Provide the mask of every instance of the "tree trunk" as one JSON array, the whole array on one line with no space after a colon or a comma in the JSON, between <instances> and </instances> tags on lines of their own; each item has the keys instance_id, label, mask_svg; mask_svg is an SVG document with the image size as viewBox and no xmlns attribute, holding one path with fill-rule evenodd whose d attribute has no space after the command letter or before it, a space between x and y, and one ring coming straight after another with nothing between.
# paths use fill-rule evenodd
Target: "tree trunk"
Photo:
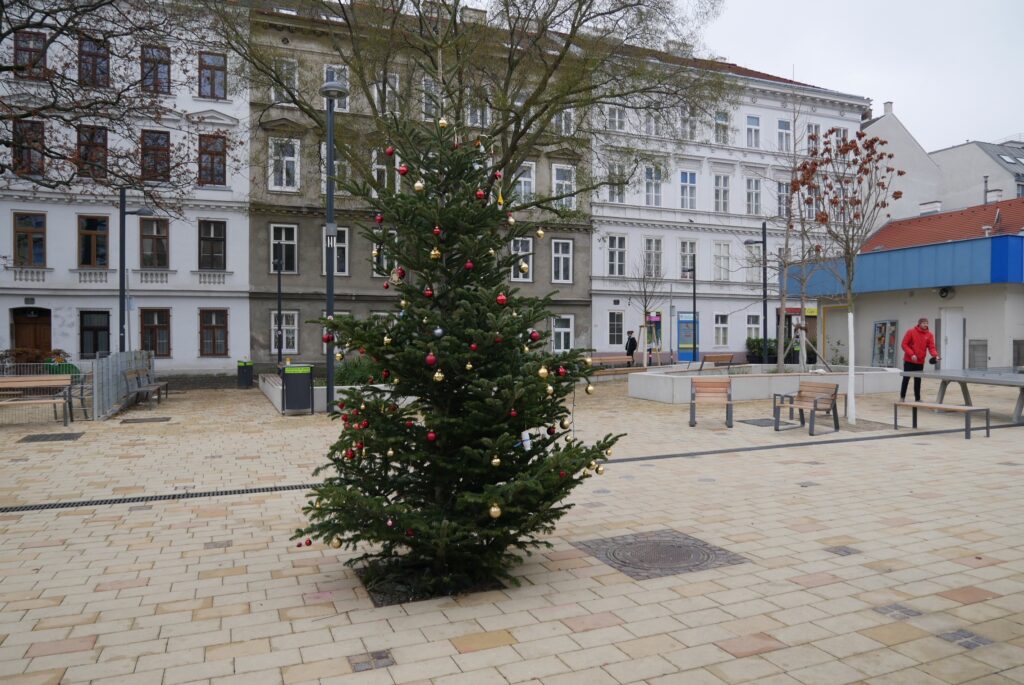
<instances>
[{"instance_id":1,"label":"tree trunk","mask_svg":"<svg viewBox=\"0 0 1024 685\"><path fill-rule=\"evenodd\" d=\"M854 308L852 290L852 284L848 287L847 298L848 320L848 377L847 398L848 416L847 420L850 425L856 425L855 370L855 339Z\"/></svg>"},{"instance_id":2,"label":"tree trunk","mask_svg":"<svg viewBox=\"0 0 1024 685\"><path fill-rule=\"evenodd\" d=\"M787 291L787 281L785 271L783 271L780 279L779 294L779 313L777 317L776 344L777 342L777 359L776 366L779 373L785 372L785 326ZM767 340L765 341L765 356L767 362Z\"/></svg>"}]
</instances>

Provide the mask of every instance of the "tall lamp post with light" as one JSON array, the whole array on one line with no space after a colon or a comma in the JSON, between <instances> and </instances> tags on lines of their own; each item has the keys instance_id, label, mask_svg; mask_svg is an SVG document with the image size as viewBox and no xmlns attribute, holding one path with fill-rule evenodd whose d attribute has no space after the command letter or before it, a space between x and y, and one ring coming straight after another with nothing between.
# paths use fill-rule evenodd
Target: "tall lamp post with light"
<instances>
[{"instance_id":1,"label":"tall lamp post with light","mask_svg":"<svg viewBox=\"0 0 1024 685\"><path fill-rule=\"evenodd\" d=\"M762 277L762 335L763 357L766 364L769 359L768 350L768 260L767 245L767 226L766 221L762 221L761 232L761 240L744 240L746 246L761 245ZM777 349L777 357L781 351Z\"/></svg>"},{"instance_id":2,"label":"tall lamp post with light","mask_svg":"<svg viewBox=\"0 0 1024 685\"><path fill-rule=\"evenodd\" d=\"M324 82L320 89L320 93L326 100L326 126L327 130L326 143L326 225L325 229L326 269L326 301L325 316L329 319L334 317L334 283L336 268L336 250L337 226L334 213L335 177L335 166L334 117L335 101L348 93L345 83L335 80ZM326 404L329 412L334 402L334 372L335 352L333 344L328 343L326 357Z\"/></svg>"},{"instance_id":3,"label":"tall lamp post with light","mask_svg":"<svg viewBox=\"0 0 1024 685\"><path fill-rule=\"evenodd\" d=\"M696 294L697 287L696 278L696 265L692 267L685 267L681 269L682 273L687 273L691 274L692 282L692 331L693 359L690 361L699 361L699 324L697 314L696 301L697 303Z\"/></svg>"},{"instance_id":4,"label":"tall lamp post with light","mask_svg":"<svg viewBox=\"0 0 1024 685\"><path fill-rule=\"evenodd\" d=\"M127 312L127 284L126 261L126 215L133 215L141 217L154 215L154 211L150 208L145 206L130 211L126 210L126 189L122 187L119 191L119 352L126 352Z\"/></svg>"}]
</instances>

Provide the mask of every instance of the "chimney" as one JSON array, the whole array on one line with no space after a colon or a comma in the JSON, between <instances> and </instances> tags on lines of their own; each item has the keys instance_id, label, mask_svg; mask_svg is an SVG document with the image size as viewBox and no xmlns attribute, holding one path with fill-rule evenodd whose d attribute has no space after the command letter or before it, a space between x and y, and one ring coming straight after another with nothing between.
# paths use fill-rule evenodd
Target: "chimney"
<instances>
[{"instance_id":1,"label":"chimney","mask_svg":"<svg viewBox=\"0 0 1024 685\"><path fill-rule=\"evenodd\" d=\"M486 24L486 10L468 7L462 7L460 17L463 23L467 23Z\"/></svg>"},{"instance_id":2,"label":"chimney","mask_svg":"<svg viewBox=\"0 0 1024 685\"><path fill-rule=\"evenodd\" d=\"M925 202L919 203L919 215L923 215L934 214L940 212L942 208L942 204L941 200L934 200Z\"/></svg>"},{"instance_id":3,"label":"chimney","mask_svg":"<svg viewBox=\"0 0 1024 685\"><path fill-rule=\"evenodd\" d=\"M988 175L983 175L983 204L987 205L988 201L988 196L989 192L988 185Z\"/></svg>"},{"instance_id":4,"label":"chimney","mask_svg":"<svg viewBox=\"0 0 1024 685\"><path fill-rule=\"evenodd\" d=\"M992 227L987 225L983 226L982 225L982 230L985 237L990 237L992 232Z\"/></svg>"},{"instance_id":5,"label":"chimney","mask_svg":"<svg viewBox=\"0 0 1024 685\"><path fill-rule=\"evenodd\" d=\"M893 114L893 102L891 101L883 102L884 114L885 115Z\"/></svg>"}]
</instances>

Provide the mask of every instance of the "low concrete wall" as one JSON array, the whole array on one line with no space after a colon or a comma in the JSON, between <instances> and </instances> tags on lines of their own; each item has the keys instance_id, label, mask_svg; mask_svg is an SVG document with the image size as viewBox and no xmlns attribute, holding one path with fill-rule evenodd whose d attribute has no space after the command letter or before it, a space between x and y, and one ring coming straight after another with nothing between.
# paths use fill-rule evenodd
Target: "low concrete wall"
<instances>
[{"instance_id":1,"label":"low concrete wall","mask_svg":"<svg viewBox=\"0 0 1024 685\"><path fill-rule=\"evenodd\" d=\"M797 391L800 382L832 382L839 384L839 393L847 392L848 376L845 370L828 373L800 372L796 370L786 373L758 373L762 369L757 365L742 368L746 372L729 374L732 379L732 396L735 401L770 399L776 393L791 393ZM704 377L714 375L725 375L725 369L706 371L698 376L695 372L660 370L631 374L628 381L628 393L630 397L672 404L684 404L690 401L690 380L694 377ZM901 378L899 369L869 368L855 370L855 391L857 395L895 392L899 389Z\"/></svg>"},{"instance_id":2,"label":"low concrete wall","mask_svg":"<svg viewBox=\"0 0 1024 685\"><path fill-rule=\"evenodd\" d=\"M259 374L258 379L259 390L269 399L279 413L282 412L283 404L282 406L283 399L282 386L280 378L276 373L269 373L265 374Z\"/></svg>"}]
</instances>

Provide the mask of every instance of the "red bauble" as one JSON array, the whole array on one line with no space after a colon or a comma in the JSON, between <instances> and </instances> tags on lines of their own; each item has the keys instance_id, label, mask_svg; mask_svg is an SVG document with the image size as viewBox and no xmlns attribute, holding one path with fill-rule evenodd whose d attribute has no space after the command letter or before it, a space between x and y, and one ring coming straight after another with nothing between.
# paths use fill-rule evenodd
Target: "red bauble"
<instances>
[{"instance_id":1,"label":"red bauble","mask_svg":"<svg viewBox=\"0 0 1024 685\"><path fill-rule=\"evenodd\" d=\"M559 477L563 479L567 477L567 472L563 470L562 469L559 473Z\"/></svg>"},{"instance_id":2,"label":"red bauble","mask_svg":"<svg viewBox=\"0 0 1024 685\"><path fill-rule=\"evenodd\" d=\"M304 545L302 545L302 541L298 541L295 546L300 548Z\"/></svg>"},{"instance_id":3,"label":"red bauble","mask_svg":"<svg viewBox=\"0 0 1024 685\"><path fill-rule=\"evenodd\" d=\"M470 343L470 350L475 352L476 351L478 350L478 345L474 342L472 343Z\"/></svg>"},{"instance_id":4,"label":"red bauble","mask_svg":"<svg viewBox=\"0 0 1024 685\"><path fill-rule=\"evenodd\" d=\"M349 417L347 413L341 415L341 418L343 422L347 422L349 419Z\"/></svg>"},{"instance_id":5,"label":"red bauble","mask_svg":"<svg viewBox=\"0 0 1024 685\"><path fill-rule=\"evenodd\" d=\"M504 293L500 293L496 298L496 301L498 304L503 306L507 304L508 298Z\"/></svg>"},{"instance_id":6,"label":"red bauble","mask_svg":"<svg viewBox=\"0 0 1024 685\"><path fill-rule=\"evenodd\" d=\"M345 402L341 401L340 400L337 404L339 409L344 409L346 405L345 406Z\"/></svg>"},{"instance_id":7,"label":"red bauble","mask_svg":"<svg viewBox=\"0 0 1024 685\"><path fill-rule=\"evenodd\" d=\"M375 215L375 222L378 224L382 224L384 220L384 218L382 214L379 213Z\"/></svg>"},{"instance_id":8,"label":"red bauble","mask_svg":"<svg viewBox=\"0 0 1024 685\"><path fill-rule=\"evenodd\" d=\"M395 153L395 148L392 146L388 146L385 150L385 154L390 157L394 155Z\"/></svg>"},{"instance_id":9,"label":"red bauble","mask_svg":"<svg viewBox=\"0 0 1024 685\"><path fill-rule=\"evenodd\" d=\"M426 435L426 439L430 442L435 442L437 438L437 434L433 431L428 431Z\"/></svg>"},{"instance_id":10,"label":"red bauble","mask_svg":"<svg viewBox=\"0 0 1024 685\"><path fill-rule=\"evenodd\" d=\"M518 416L518 413L516 409L512 408L509 412L509 416L514 418Z\"/></svg>"},{"instance_id":11,"label":"red bauble","mask_svg":"<svg viewBox=\"0 0 1024 685\"><path fill-rule=\"evenodd\" d=\"M547 434L549 435L553 435L557 432L554 426L549 426L547 429Z\"/></svg>"},{"instance_id":12,"label":"red bauble","mask_svg":"<svg viewBox=\"0 0 1024 685\"><path fill-rule=\"evenodd\" d=\"M424 297L428 298L432 298L434 294L433 290L429 287L428 287L424 289L423 293Z\"/></svg>"},{"instance_id":13,"label":"red bauble","mask_svg":"<svg viewBox=\"0 0 1024 685\"><path fill-rule=\"evenodd\" d=\"M482 189L477 189L475 195L478 200L483 200L486 196L486 192Z\"/></svg>"},{"instance_id":14,"label":"red bauble","mask_svg":"<svg viewBox=\"0 0 1024 685\"><path fill-rule=\"evenodd\" d=\"M345 458L350 460L354 458L355 454L354 450L350 448L345 451Z\"/></svg>"},{"instance_id":15,"label":"red bauble","mask_svg":"<svg viewBox=\"0 0 1024 685\"><path fill-rule=\"evenodd\" d=\"M365 419L361 422L361 427L364 429L368 428L369 424L369 420Z\"/></svg>"},{"instance_id":16,"label":"red bauble","mask_svg":"<svg viewBox=\"0 0 1024 685\"><path fill-rule=\"evenodd\" d=\"M399 279L404 279L405 275L406 277L406 272L404 268L399 266L396 270L397 275Z\"/></svg>"},{"instance_id":17,"label":"red bauble","mask_svg":"<svg viewBox=\"0 0 1024 685\"><path fill-rule=\"evenodd\" d=\"M464 266L465 270L473 270L474 266L474 264L471 260L467 260Z\"/></svg>"},{"instance_id":18,"label":"red bauble","mask_svg":"<svg viewBox=\"0 0 1024 685\"><path fill-rule=\"evenodd\" d=\"M407 528L405 533L407 537L414 537L414 530L411 528Z\"/></svg>"},{"instance_id":19,"label":"red bauble","mask_svg":"<svg viewBox=\"0 0 1024 685\"><path fill-rule=\"evenodd\" d=\"M405 176L409 171L409 167L404 163L402 163L398 168L398 172L401 176Z\"/></svg>"},{"instance_id":20,"label":"red bauble","mask_svg":"<svg viewBox=\"0 0 1024 685\"><path fill-rule=\"evenodd\" d=\"M385 369L381 371L381 378L385 380L389 378L390 374L389 370Z\"/></svg>"},{"instance_id":21,"label":"red bauble","mask_svg":"<svg viewBox=\"0 0 1024 685\"><path fill-rule=\"evenodd\" d=\"M307 546L311 546L312 544L312 540L309 538L308 537L305 541L305 545Z\"/></svg>"},{"instance_id":22,"label":"red bauble","mask_svg":"<svg viewBox=\"0 0 1024 685\"><path fill-rule=\"evenodd\" d=\"M385 282L382 287L384 288L382 289L389 289L390 286L389 283Z\"/></svg>"},{"instance_id":23,"label":"red bauble","mask_svg":"<svg viewBox=\"0 0 1024 685\"><path fill-rule=\"evenodd\" d=\"M414 422L410 420L407 420L405 424L406 428L411 428L414 426Z\"/></svg>"},{"instance_id":24,"label":"red bauble","mask_svg":"<svg viewBox=\"0 0 1024 685\"><path fill-rule=\"evenodd\" d=\"M442 232L441 228L439 226L435 226L432 231L433 235L436 236L440 236Z\"/></svg>"},{"instance_id":25,"label":"red bauble","mask_svg":"<svg viewBox=\"0 0 1024 685\"><path fill-rule=\"evenodd\" d=\"M499 344L503 342L503 340L502 336L498 335L496 335L494 339L495 343Z\"/></svg>"},{"instance_id":26,"label":"red bauble","mask_svg":"<svg viewBox=\"0 0 1024 685\"><path fill-rule=\"evenodd\" d=\"M329 343L333 342L333 335L329 333L325 333L327 334L323 334L322 339L323 343Z\"/></svg>"},{"instance_id":27,"label":"red bauble","mask_svg":"<svg viewBox=\"0 0 1024 685\"><path fill-rule=\"evenodd\" d=\"M358 351L361 356L365 355L365 348L361 347L360 347Z\"/></svg>"},{"instance_id":28,"label":"red bauble","mask_svg":"<svg viewBox=\"0 0 1024 685\"><path fill-rule=\"evenodd\" d=\"M426 364L432 367L437 364L437 357L431 352L426 355L425 360Z\"/></svg>"},{"instance_id":29,"label":"red bauble","mask_svg":"<svg viewBox=\"0 0 1024 685\"><path fill-rule=\"evenodd\" d=\"M355 446L356 449L363 449L364 447L364 443L360 441L361 442L357 442Z\"/></svg>"},{"instance_id":30,"label":"red bauble","mask_svg":"<svg viewBox=\"0 0 1024 685\"><path fill-rule=\"evenodd\" d=\"M567 370L563 366L559 366L557 372L560 377L564 377L567 373Z\"/></svg>"},{"instance_id":31,"label":"red bauble","mask_svg":"<svg viewBox=\"0 0 1024 685\"><path fill-rule=\"evenodd\" d=\"M535 330L530 332L530 339L535 342L539 341L541 337L541 334L537 331Z\"/></svg>"},{"instance_id":32,"label":"red bauble","mask_svg":"<svg viewBox=\"0 0 1024 685\"><path fill-rule=\"evenodd\" d=\"M503 173L499 170L500 171L495 171L494 174L495 179L499 179L499 180L503 177Z\"/></svg>"}]
</instances>

